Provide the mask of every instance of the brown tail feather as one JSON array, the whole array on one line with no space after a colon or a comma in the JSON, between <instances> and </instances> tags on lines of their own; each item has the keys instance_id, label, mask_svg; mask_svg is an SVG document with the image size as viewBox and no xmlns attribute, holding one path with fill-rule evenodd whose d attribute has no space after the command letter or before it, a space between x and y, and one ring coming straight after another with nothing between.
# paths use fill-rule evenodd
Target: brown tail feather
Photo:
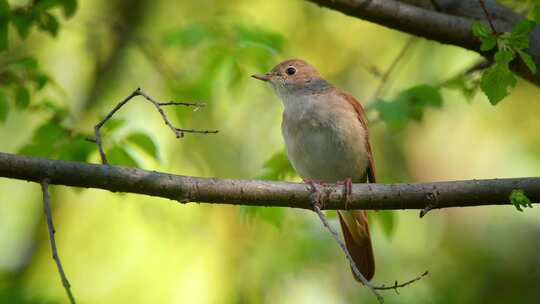
<instances>
[{"instance_id":1,"label":"brown tail feather","mask_svg":"<svg viewBox=\"0 0 540 304\"><path fill-rule=\"evenodd\" d=\"M369 280L374 276L375 268L374 256L370 236L366 210L356 210L354 211L338 211L339 218L343 233L346 246L356 265L364 277ZM353 272L354 277L358 282L360 280Z\"/></svg>"}]
</instances>

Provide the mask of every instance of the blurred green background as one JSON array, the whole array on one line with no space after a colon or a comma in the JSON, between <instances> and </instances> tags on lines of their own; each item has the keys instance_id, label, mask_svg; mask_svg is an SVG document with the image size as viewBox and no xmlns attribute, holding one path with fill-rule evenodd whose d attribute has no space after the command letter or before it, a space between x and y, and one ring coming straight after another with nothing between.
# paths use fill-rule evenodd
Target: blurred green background
<instances>
[{"instance_id":1,"label":"blurred green background","mask_svg":"<svg viewBox=\"0 0 540 304\"><path fill-rule=\"evenodd\" d=\"M166 109L176 125L186 128L220 129L217 135L192 135L177 141L150 104L139 97L122 109L104 131L105 145L112 162L185 175L232 178L298 179L287 167L280 130L282 105L268 87L250 78L250 74L265 72L282 60L294 57L307 59L330 81L351 93L370 110L372 144L381 182L410 182L540 175L539 90L521 79L508 98L494 108L482 93L475 93L475 76L457 77L481 58L472 52L415 38L378 96L373 96L385 71L411 37L298 0L252 1L196 1L100 0L92 1L46 1L33 26L27 14L33 7L29 1L9 1L14 25L9 27L9 49L0 53L0 151L45 156L50 158L100 162L94 146L83 139L91 135L94 126L112 107L139 86L156 99L205 102L208 106L198 111L186 108ZM79 303L376 303L371 293L354 281L344 256L313 212L292 209L243 207L197 204L182 205L163 199L95 190L52 186L51 195L59 252ZM418 211L370 212L377 267L375 284L409 280L427 270L431 273L419 282L400 290L399 295L392 291L384 292L387 303L537 303L540 298L540 259L540 209L534 208L521 213L511 206L436 210L419 220ZM0 179L0 303L64 303L68 302L51 256L39 185L21 181ZM393 108L384 113L380 105L416 85L431 85L436 101L412 118ZM332 226L339 227L334 212L328 212Z\"/></svg>"}]
</instances>

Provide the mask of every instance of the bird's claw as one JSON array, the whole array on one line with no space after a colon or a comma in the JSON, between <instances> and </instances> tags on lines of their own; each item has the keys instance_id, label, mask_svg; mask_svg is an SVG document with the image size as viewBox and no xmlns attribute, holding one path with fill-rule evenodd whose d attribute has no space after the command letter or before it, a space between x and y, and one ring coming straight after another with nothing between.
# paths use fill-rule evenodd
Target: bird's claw
<instances>
[{"instance_id":1,"label":"bird's claw","mask_svg":"<svg viewBox=\"0 0 540 304\"><path fill-rule=\"evenodd\" d=\"M336 186L341 185L343 185L343 195L345 202L345 206L347 209L352 193L352 184L353 186L352 180L351 178L347 178L343 180L336 182Z\"/></svg>"}]
</instances>

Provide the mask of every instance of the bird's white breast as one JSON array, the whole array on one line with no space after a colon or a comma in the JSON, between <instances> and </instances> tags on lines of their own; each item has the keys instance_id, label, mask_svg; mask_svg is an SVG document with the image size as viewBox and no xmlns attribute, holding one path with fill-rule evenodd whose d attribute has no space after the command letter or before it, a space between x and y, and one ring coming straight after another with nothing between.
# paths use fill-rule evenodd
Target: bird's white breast
<instances>
[{"instance_id":1,"label":"bird's white breast","mask_svg":"<svg viewBox=\"0 0 540 304\"><path fill-rule=\"evenodd\" d=\"M334 182L350 178L356 182L365 182L368 157L366 147L366 131L360 122L354 109L341 95L330 93L281 96L285 107L282 126L282 130L289 158L295 169L302 178L330 182Z\"/></svg>"}]
</instances>

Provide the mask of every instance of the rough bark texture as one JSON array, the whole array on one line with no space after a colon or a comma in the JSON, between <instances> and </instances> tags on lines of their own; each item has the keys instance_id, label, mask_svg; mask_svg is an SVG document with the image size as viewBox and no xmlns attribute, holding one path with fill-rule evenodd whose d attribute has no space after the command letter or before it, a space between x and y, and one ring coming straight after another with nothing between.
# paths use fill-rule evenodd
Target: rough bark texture
<instances>
[{"instance_id":1,"label":"rough bark texture","mask_svg":"<svg viewBox=\"0 0 540 304\"><path fill-rule=\"evenodd\" d=\"M167 198L184 203L193 202L263 206L287 207L312 209L310 192L305 184L251 180L239 180L191 177L124 167L52 160L4 153L0 153L0 176L10 178L38 182L48 179L49 184L103 189L115 192L135 193ZM321 190L324 201L324 209L413 209L457 207L469 206L509 204L509 195L513 189L523 189L528 197L534 202L540 202L540 177L478 180L408 184L355 184L348 203L344 204L342 187L326 187Z\"/></svg>"},{"instance_id":2,"label":"rough bark texture","mask_svg":"<svg viewBox=\"0 0 540 304\"><path fill-rule=\"evenodd\" d=\"M490 60L494 52L480 52L480 41L472 35L471 28L474 21L481 21L487 24L486 18L477 0L444 0L426 1L364 0L306 0L324 7L330 8L348 15L376 23L387 27L432 40L461 47L478 52ZM488 9L493 20L495 27L499 32L510 31L512 25L523 18L523 17L509 9L498 4L493 1L486 1ZM540 73L533 75L521 60L515 60L511 66L514 72L540 87ZM537 26L530 35L530 47L528 51L538 67L540 64L540 28ZM433 7L432 3L437 3L437 8Z\"/></svg>"}]
</instances>

